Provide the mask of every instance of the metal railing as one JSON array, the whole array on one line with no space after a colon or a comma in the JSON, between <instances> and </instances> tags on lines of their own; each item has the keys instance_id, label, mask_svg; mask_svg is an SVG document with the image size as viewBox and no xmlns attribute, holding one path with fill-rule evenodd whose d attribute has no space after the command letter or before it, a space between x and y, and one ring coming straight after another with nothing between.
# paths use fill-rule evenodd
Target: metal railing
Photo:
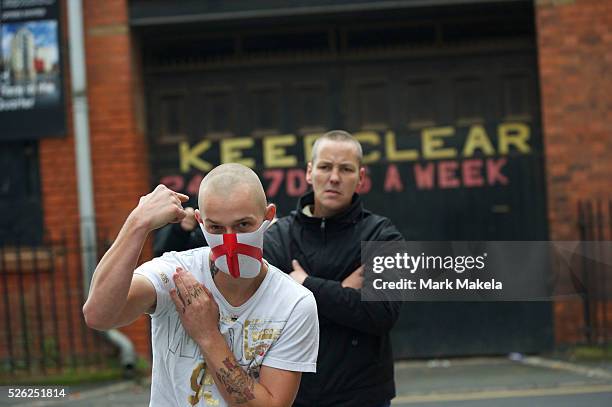
<instances>
[{"instance_id":1,"label":"metal railing","mask_svg":"<svg viewBox=\"0 0 612 407\"><path fill-rule=\"evenodd\" d=\"M585 253L589 256L584 256L581 268L584 289L582 293L584 328L585 339L590 344L607 344L610 339L612 324L610 320L612 316L609 312L610 302L610 286L612 282L611 265L604 262L592 260L609 258L609 254L599 253ZM585 200L578 202L578 225L581 242L612 240L612 200ZM594 245L595 250L605 250L606 245Z\"/></svg>"},{"instance_id":2,"label":"metal railing","mask_svg":"<svg viewBox=\"0 0 612 407\"><path fill-rule=\"evenodd\" d=\"M36 247L16 243L0 246L0 321L0 377L46 375L71 370L107 367L116 360L117 351L102 334L87 327L82 314L84 299L80 249L76 243L69 244L65 236L59 239Z\"/></svg>"}]
</instances>

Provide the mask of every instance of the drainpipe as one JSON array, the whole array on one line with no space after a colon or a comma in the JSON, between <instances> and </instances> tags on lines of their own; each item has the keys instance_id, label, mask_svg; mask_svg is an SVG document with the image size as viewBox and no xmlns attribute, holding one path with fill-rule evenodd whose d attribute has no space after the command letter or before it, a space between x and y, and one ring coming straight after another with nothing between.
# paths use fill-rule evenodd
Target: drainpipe
<instances>
[{"instance_id":1,"label":"drainpipe","mask_svg":"<svg viewBox=\"0 0 612 407\"><path fill-rule=\"evenodd\" d=\"M88 107L86 77L84 44L82 2L81 0L69 0L67 4L68 10L71 90L72 94L77 178L80 227L80 243L84 290L84 295L89 292L90 282L97 263L97 248L95 214L91 161L90 136L88 121ZM114 329L104 332L108 339L119 348L122 366L129 372L135 367L136 356L132 342L118 330Z\"/></svg>"}]
</instances>

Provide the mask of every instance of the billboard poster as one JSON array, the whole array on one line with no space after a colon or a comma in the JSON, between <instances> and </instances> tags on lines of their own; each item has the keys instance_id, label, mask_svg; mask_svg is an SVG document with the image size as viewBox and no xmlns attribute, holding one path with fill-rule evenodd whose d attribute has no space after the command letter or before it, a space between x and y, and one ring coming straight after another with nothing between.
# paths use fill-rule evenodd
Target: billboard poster
<instances>
[{"instance_id":1,"label":"billboard poster","mask_svg":"<svg viewBox=\"0 0 612 407\"><path fill-rule=\"evenodd\" d=\"M34 139L64 135L66 127L62 73L62 57L60 25L60 8L58 0L0 0L0 141Z\"/></svg>"}]
</instances>

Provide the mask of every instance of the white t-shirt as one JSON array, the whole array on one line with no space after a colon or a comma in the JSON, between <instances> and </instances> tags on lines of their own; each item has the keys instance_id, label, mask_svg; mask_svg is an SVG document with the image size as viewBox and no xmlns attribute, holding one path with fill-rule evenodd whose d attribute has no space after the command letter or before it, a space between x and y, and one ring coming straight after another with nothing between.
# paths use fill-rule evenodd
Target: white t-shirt
<instances>
[{"instance_id":1,"label":"white t-shirt","mask_svg":"<svg viewBox=\"0 0 612 407\"><path fill-rule=\"evenodd\" d=\"M315 372L319 338L319 326L315 299L310 291L297 283L290 277L270 264L261 285L250 299L239 307L231 306L220 293L212 278L209 267L210 248L204 247L182 252L170 252L138 267L135 273L145 276L155 286L157 301L151 324L153 356L153 369L150 406L228 406L214 383L212 374L207 370L205 361L199 348L183 328L169 293L174 286L172 276L178 266L193 274L197 280L210 290L219 307L220 315L219 329L238 362L249 375L258 380L261 365L290 371Z\"/></svg>"}]
</instances>

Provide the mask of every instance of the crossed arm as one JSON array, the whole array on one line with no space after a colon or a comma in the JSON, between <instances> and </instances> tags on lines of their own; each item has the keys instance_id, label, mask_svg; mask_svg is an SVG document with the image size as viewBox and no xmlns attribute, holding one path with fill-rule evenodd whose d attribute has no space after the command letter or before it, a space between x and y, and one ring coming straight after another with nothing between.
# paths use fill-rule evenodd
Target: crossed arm
<instances>
[{"instance_id":1,"label":"crossed arm","mask_svg":"<svg viewBox=\"0 0 612 407\"><path fill-rule=\"evenodd\" d=\"M293 260L292 264L294 268L290 276L310 290L316 298L319 312L321 316L338 324L372 335L379 335L384 334L391 330L399 315L400 304L386 301L362 301L360 291L362 287L364 278L364 267L360 266L341 282L322 278L309 276L297 261Z\"/></svg>"},{"instance_id":2,"label":"crossed arm","mask_svg":"<svg viewBox=\"0 0 612 407\"><path fill-rule=\"evenodd\" d=\"M226 401L231 405L238 405L252 407L278 407L291 405L297 393L302 373L272 368L268 366L262 366L260 372L259 383L246 373L238 363L218 328L219 314L218 306L210 292L189 273L177 267L177 272L173 276L176 289L171 290L170 295L181 320L182 325L190 336L198 345L205 359L217 387Z\"/></svg>"},{"instance_id":3,"label":"crossed arm","mask_svg":"<svg viewBox=\"0 0 612 407\"><path fill-rule=\"evenodd\" d=\"M343 281L338 281L312 276L303 268L297 260L288 258L290 252L289 248L290 236L284 236L281 232L279 226L268 229L265 248L266 257L271 263L281 265L290 265L289 274L295 281L309 289L315 295L319 316L332 322L367 334L376 335L387 333L394 325L399 315L400 303L387 301L368 302L361 300L361 294L359 290L362 288L364 279L364 265L359 266L348 276ZM378 241L396 241L403 240L402 236L388 220L378 232L369 237L369 240ZM319 275L328 274L319 270Z\"/></svg>"}]
</instances>

